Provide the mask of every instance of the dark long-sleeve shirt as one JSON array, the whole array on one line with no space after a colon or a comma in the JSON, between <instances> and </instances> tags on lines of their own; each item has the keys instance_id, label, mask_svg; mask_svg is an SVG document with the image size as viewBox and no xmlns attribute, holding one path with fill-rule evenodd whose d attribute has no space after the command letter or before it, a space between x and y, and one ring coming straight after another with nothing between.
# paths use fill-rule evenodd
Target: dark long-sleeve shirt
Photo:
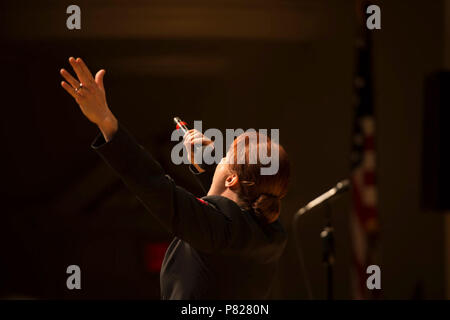
<instances>
[{"instance_id":1,"label":"dark long-sleeve shirt","mask_svg":"<svg viewBox=\"0 0 450 320\"><path fill-rule=\"evenodd\" d=\"M98 153L115 171L127 186L137 197L148 211L156 217L175 237L166 252L162 266L160 278L162 299L262 299L268 297L275 275L278 260L284 249L287 237L284 229L279 221L266 225L259 224L251 212L242 210L233 200L220 196L206 196L200 199L175 184L173 180L165 174L158 162L120 125L112 140L106 143L100 134L91 145Z\"/></svg>"}]
</instances>

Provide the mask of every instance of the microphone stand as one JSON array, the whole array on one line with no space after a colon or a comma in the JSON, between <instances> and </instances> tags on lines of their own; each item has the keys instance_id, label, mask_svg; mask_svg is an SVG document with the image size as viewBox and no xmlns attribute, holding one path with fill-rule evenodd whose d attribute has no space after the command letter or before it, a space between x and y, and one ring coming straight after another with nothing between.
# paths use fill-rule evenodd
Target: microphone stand
<instances>
[{"instance_id":1,"label":"microphone stand","mask_svg":"<svg viewBox=\"0 0 450 320\"><path fill-rule=\"evenodd\" d=\"M325 223L323 228L320 234L322 240L323 254L323 262L325 266L326 292L327 300L333 300L333 268L335 260L334 235L334 230L332 226L332 222L331 218L332 214L332 209L328 202L326 204L325 219Z\"/></svg>"},{"instance_id":2,"label":"microphone stand","mask_svg":"<svg viewBox=\"0 0 450 320\"><path fill-rule=\"evenodd\" d=\"M331 189L307 204L307 205L299 210L293 217L293 228L295 232L297 241L296 243L300 260L305 273L306 273L302 251L299 243L299 239L295 228L298 218L313 208L322 204L325 205L325 221L323 229L320 233L320 237L322 240L322 261L325 267L326 289L326 296L328 300L333 300L334 296L334 281L333 277L334 273L335 253L334 229L332 225L332 208L329 201L335 198L335 197L348 190L350 186L350 182L346 179L339 182L336 186ZM305 276L305 279L309 295L312 297L312 293L310 287L309 281Z\"/></svg>"}]
</instances>

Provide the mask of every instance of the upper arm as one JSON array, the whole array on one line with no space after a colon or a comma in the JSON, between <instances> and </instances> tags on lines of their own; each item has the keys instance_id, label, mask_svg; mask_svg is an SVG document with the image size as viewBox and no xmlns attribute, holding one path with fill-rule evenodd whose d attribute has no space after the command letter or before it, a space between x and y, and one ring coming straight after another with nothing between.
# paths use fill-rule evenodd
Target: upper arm
<instances>
[{"instance_id":1,"label":"upper arm","mask_svg":"<svg viewBox=\"0 0 450 320\"><path fill-rule=\"evenodd\" d=\"M169 231L179 238L187 242L193 247L203 252L208 253L220 252L232 248L235 236L236 221L230 216L218 210L211 204L203 200L196 197L192 194L184 189L176 185L174 181L168 176L162 176L156 187L140 188L134 191L137 197L148 211L154 215L166 228Z\"/></svg>"},{"instance_id":2,"label":"upper arm","mask_svg":"<svg viewBox=\"0 0 450 320\"><path fill-rule=\"evenodd\" d=\"M233 232L234 222L232 218L214 207L213 205L201 199L197 198L182 188L175 186L174 192L175 196L173 203L173 208L172 231L178 237L184 240L198 250L209 253L218 252L228 247L233 237Z\"/></svg>"}]
</instances>

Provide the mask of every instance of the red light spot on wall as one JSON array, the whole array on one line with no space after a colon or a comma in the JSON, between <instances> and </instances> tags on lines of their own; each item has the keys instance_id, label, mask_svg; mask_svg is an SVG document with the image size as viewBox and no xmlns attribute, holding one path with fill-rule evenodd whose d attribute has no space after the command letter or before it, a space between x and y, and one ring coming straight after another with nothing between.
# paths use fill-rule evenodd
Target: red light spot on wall
<instances>
[{"instance_id":1,"label":"red light spot on wall","mask_svg":"<svg viewBox=\"0 0 450 320\"><path fill-rule=\"evenodd\" d=\"M160 272L165 253L169 244L164 242L165 243L151 243L147 244L145 251L145 257L146 267L149 272Z\"/></svg>"}]
</instances>

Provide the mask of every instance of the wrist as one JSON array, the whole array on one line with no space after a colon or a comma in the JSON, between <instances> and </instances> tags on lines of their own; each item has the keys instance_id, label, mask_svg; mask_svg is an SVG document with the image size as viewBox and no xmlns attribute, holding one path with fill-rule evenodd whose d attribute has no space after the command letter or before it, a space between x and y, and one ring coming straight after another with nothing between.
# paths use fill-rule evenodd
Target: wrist
<instances>
[{"instance_id":1,"label":"wrist","mask_svg":"<svg viewBox=\"0 0 450 320\"><path fill-rule=\"evenodd\" d=\"M111 140L118 129L118 121L114 115L110 112L109 113L102 121L101 121L97 124L104 137L107 142Z\"/></svg>"}]
</instances>

